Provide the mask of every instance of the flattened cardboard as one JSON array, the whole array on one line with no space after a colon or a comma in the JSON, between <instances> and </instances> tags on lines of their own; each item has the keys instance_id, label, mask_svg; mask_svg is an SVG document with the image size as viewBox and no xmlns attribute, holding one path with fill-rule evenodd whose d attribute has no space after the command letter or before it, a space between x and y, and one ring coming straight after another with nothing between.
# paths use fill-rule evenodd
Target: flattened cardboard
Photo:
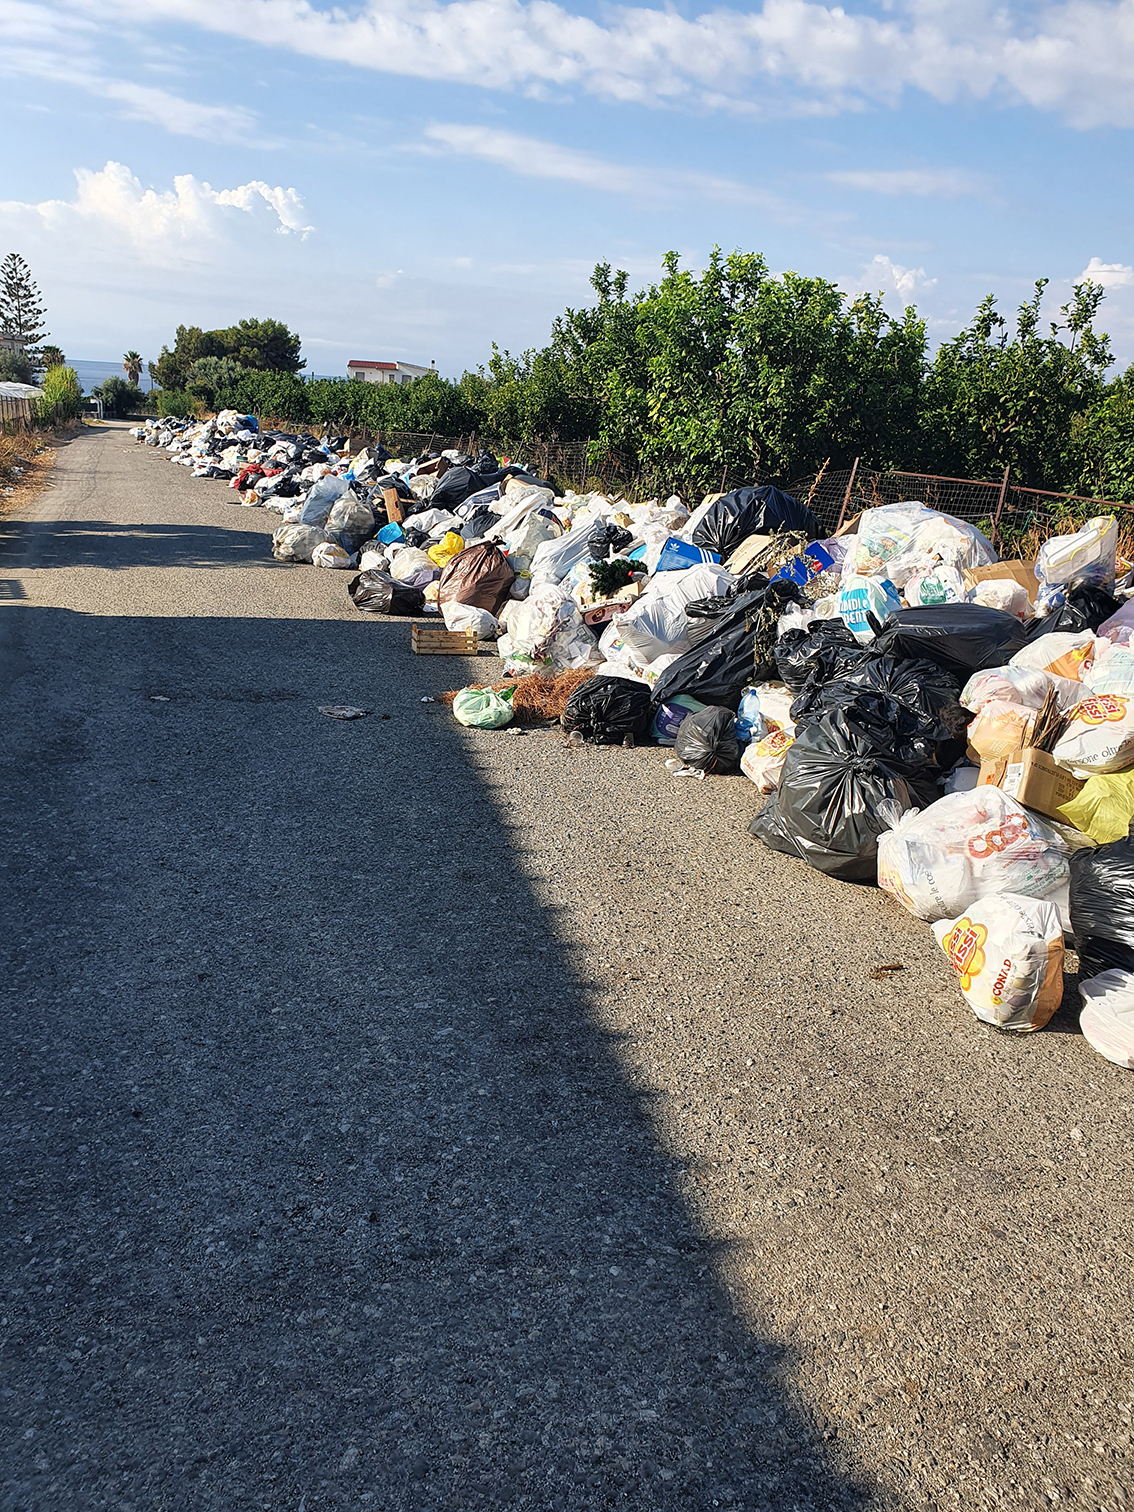
<instances>
[{"instance_id":1,"label":"flattened cardboard","mask_svg":"<svg viewBox=\"0 0 1134 1512\"><path fill-rule=\"evenodd\" d=\"M1016 559L992 564L984 567L973 569L967 568L963 569L963 578L966 588L970 588L983 581L1001 579L1009 579L1022 585L1034 603L1039 591L1039 585L1032 564Z\"/></svg>"}]
</instances>

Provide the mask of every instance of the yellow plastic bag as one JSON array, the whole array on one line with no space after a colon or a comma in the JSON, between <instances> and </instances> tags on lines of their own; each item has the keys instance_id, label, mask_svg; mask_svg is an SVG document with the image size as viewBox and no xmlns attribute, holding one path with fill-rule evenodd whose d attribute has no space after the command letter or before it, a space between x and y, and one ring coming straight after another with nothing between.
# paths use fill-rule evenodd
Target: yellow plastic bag
<instances>
[{"instance_id":1,"label":"yellow plastic bag","mask_svg":"<svg viewBox=\"0 0 1134 1512\"><path fill-rule=\"evenodd\" d=\"M454 531L447 531L438 543L428 549L428 556L437 566L443 569L457 554L464 550L464 539Z\"/></svg>"},{"instance_id":2,"label":"yellow plastic bag","mask_svg":"<svg viewBox=\"0 0 1134 1512\"><path fill-rule=\"evenodd\" d=\"M1070 803L1061 806L1060 811L1076 828L1100 844L1106 844L1126 838L1134 815L1134 768L1120 773L1091 775L1080 792Z\"/></svg>"}]
</instances>

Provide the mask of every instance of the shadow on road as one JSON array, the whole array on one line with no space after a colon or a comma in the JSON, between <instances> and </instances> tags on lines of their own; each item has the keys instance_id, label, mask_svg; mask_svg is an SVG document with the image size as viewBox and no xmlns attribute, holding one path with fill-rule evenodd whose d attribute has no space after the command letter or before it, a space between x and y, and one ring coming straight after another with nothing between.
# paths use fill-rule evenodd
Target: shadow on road
<instances>
[{"instance_id":1,"label":"shadow on road","mask_svg":"<svg viewBox=\"0 0 1134 1512\"><path fill-rule=\"evenodd\" d=\"M126 525L108 521L36 520L34 560L29 564L39 568L96 567L111 570L140 567L227 568L246 566L281 568L287 564L273 562L265 532L189 524L148 524ZM0 556L17 549L28 534L27 523L13 519L0 520ZM279 516L270 516L274 524L279 524ZM261 509L257 513L262 521L266 513Z\"/></svg>"},{"instance_id":2,"label":"shadow on road","mask_svg":"<svg viewBox=\"0 0 1134 1512\"><path fill-rule=\"evenodd\" d=\"M0 611L14 655L6 660L2 801L10 849L5 1066L14 1095L3 1138L14 1205L6 1231L13 1287L5 1365L15 1419L6 1506L55 1508L331 1509L854 1508L871 1499L832 1465L821 1436L792 1402L792 1360L740 1322L714 1278L714 1251L675 1191L680 1174L653 1138L648 1105L629 1088L571 962L557 915L535 898L459 730L440 706L420 703L468 668L409 658L406 625L388 622L112 618L10 605ZM104 549L63 533L61 559L82 550L168 564L239 550L240 533L91 526ZM323 719L315 705L341 701L391 713L348 724Z\"/></svg>"}]
</instances>

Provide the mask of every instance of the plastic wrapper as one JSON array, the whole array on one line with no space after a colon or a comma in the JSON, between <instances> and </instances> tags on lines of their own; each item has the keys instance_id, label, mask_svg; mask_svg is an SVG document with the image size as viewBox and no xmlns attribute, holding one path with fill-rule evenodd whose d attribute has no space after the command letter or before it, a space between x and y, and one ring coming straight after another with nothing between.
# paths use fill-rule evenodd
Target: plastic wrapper
<instances>
[{"instance_id":1,"label":"plastic wrapper","mask_svg":"<svg viewBox=\"0 0 1134 1512\"><path fill-rule=\"evenodd\" d=\"M637 681L621 677L596 676L583 684L571 695L561 720L564 730L579 732L587 743L606 745L622 744L629 738L634 741L641 739L649 728L652 712L649 688Z\"/></svg>"},{"instance_id":2,"label":"plastic wrapper","mask_svg":"<svg viewBox=\"0 0 1134 1512\"><path fill-rule=\"evenodd\" d=\"M1034 615L1033 603L1025 586L1011 579L986 579L976 584L967 595L970 602L1011 614L1022 622L1030 621Z\"/></svg>"},{"instance_id":3,"label":"plastic wrapper","mask_svg":"<svg viewBox=\"0 0 1134 1512\"><path fill-rule=\"evenodd\" d=\"M466 688L457 694L452 705L453 712L458 722L467 727L487 729L498 729L510 724L513 718L512 697L515 689L509 689L499 692L491 688Z\"/></svg>"},{"instance_id":4,"label":"plastic wrapper","mask_svg":"<svg viewBox=\"0 0 1134 1512\"><path fill-rule=\"evenodd\" d=\"M345 570L352 570L354 565L351 555L336 541L326 541L315 546L312 555L312 565L318 568Z\"/></svg>"},{"instance_id":5,"label":"plastic wrapper","mask_svg":"<svg viewBox=\"0 0 1134 1512\"><path fill-rule=\"evenodd\" d=\"M439 586L439 602L443 604L452 601L466 603L485 609L498 617L516 575L503 552L493 543L485 541L466 548L448 562L442 573Z\"/></svg>"},{"instance_id":6,"label":"plastic wrapper","mask_svg":"<svg viewBox=\"0 0 1134 1512\"><path fill-rule=\"evenodd\" d=\"M960 701L968 709L979 712L984 705L993 701L1014 703L1025 709L1038 712L1054 682L1048 673L1009 666L978 671L968 679L960 695Z\"/></svg>"},{"instance_id":7,"label":"plastic wrapper","mask_svg":"<svg viewBox=\"0 0 1134 1512\"><path fill-rule=\"evenodd\" d=\"M867 644L873 640L878 630L889 615L901 609L901 601L895 585L884 577L874 578L852 574L844 578L839 592L837 609L839 617L860 643Z\"/></svg>"},{"instance_id":8,"label":"plastic wrapper","mask_svg":"<svg viewBox=\"0 0 1134 1512\"><path fill-rule=\"evenodd\" d=\"M891 753L889 729L869 712L852 705L834 711L798 733L785 758L778 789L750 826L750 832L770 848L801 858L820 871L845 881L873 880L876 873L879 834L885 830L889 816L927 803L930 789L924 774L899 762Z\"/></svg>"},{"instance_id":9,"label":"plastic wrapper","mask_svg":"<svg viewBox=\"0 0 1134 1512\"><path fill-rule=\"evenodd\" d=\"M905 502L862 511L856 536L850 540L843 570L844 579L852 574L887 577L900 590L914 574L933 571L942 566L959 569L984 567L997 561L996 552L986 537L969 523L938 512L916 502Z\"/></svg>"},{"instance_id":10,"label":"plastic wrapper","mask_svg":"<svg viewBox=\"0 0 1134 1512\"><path fill-rule=\"evenodd\" d=\"M1033 712L1016 703L999 700L991 700L983 705L969 729L968 740L970 751L982 760L995 761L1008 758L1025 745L1033 723Z\"/></svg>"},{"instance_id":11,"label":"plastic wrapper","mask_svg":"<svg viewBox=\"0 0 1134 1512\"><path fill-rule=\"evenodd\" d=\"M1052 903L1003 892L976 900L961 917L934 923L933 932L957 976L961 991L979 1020L1021 1034L1043 1028L1062 1000L1064 943L1058 911Z\"/></svg>"},{"instance_id":12,"label":"plastic wrapper","mask_svg":"<svg viewBox=\"0 0 1134 1512\"><path fill-rule=\"evenodd\" d=\"M681 725L674 743L676 754L688 767L711 774L735 772L739 765L740 749L736 734L736 715L731 709L709 706L702 710L689 714Z\"/></svg>"},{"instance_id":13,"label":"plastic wrapper","mask_svg":"<svg viewBox=\"0 0 1134 1512\"><path fill-rule=\"evenodd\" d=\"M941 566L913 574L907 581L904 590L904 596L907 604L912 607L926 607L931 605L964 602L968 597L963 578L959 570L950 566ZM1003 607L998 604L993 607Z\"/></svg>"},{"instance_id":14,"label":"plastic wrapper","mask_svg":"<svg viewBox=\"0 0 1134 1512\"><path fill-rule=\"evenodd\" d=\"M966 603L898 611L888 618L872 647L876 653L911 659L923 657L950 671L962 685L974 671L1000 666L1011 660L1028 638L1024 626L1010 614Z\"/></svg>"},{"instance_id":15,"label":"plastic wrapper","mask_svg":"<svg viewBox=\"0 0 1134 1512\"><path fill-rule=\"evenodd\" d=\"M1100 693L1083 698L1071 712L1067 729L1057 742L1052 753L1057 763L1078 775L1121 772L1134 765L1134 700L1120 694Z\"/></svg>"},{"instance_id":16,"label":"plastic wrapper","mask_svg":"<svg viewBox=\"0 0 1134 1512\"><path fill-rule=\"evenodd\" d=\"M692 530L690 538L692 545L710 550L725 561L745 539L753 534L768 535L783 531L801 532L810 541L822 535L819 523L808 509L792 497L771 485L738 489L720 497L710 504Z\"/></svg>"},{"instance_id":17,"label":"plastic wrapper","mask_svg":"<svg viewBox=\"0 0 1134 1512\"><path fill-rule=\"evenodd\" d=\"M327 535L321 527L297 523L282 525L273 532L272 541L273 556L280 560L302 563L310 563L316 546L327 541Z\"/></svg>"},{"instance_id":18,"label":"plastic wrapper","mask_svg":"<svg viewBox=\"0 0 1134 1512\"><path fill-rule=\"evenodd\" d=\"M1079 991L1084 1005L1080 1015L1080 1028L1093 1049L1117 1066L1134 1069L1134 972L1115 969L1110 969L1079 983Z\"/></svg>"},{"instance_id":19,"label":"plastic wrapper","mask_svg":"<svg viewBox=\"0 0 1134 1512\"><path fill-rule=\"evenodd\" d=\"M1076 851L1070 859L1070 910L1071 926L1079 956L1081 977L1089 977L1111 968L1134 971L1134 831L1134 827L1126 837L1099 848Z\"/></svg>"},{"instance_id":20,"label":"plastic wrapper","mask_svg":"<svg viewBox=\"0 0 1134 1512\"><path fill-rule=\"evenodd\" d=\"M423 611L425 600L422 589L409 587L397 581L387 573L375 570L365 570L347 584L348 592L356 609L368 613L382 613L394 615L419 615Z\"/></svg>"},{"instance_id":21,"label":"plastic wrapper","mask_svg":"<svg viewBox=\"0 0 1134 1512\"><path fill-rule=\"evenodd\" d=\"M1057 900L1069 877L1067 846L1051 826L994 786L980 786L971 791L949 794L930 804L922 813L906 814L882 836L878 849L878 884L914 915L930 921L956 917L980 898L1002 891Z\"/></svg>"},{"instance_id":22,"label":"plastic wrapper","mask_svg":"<svg viewBox=\"0 0 1134 1512\"><path fill-rule=\"evenodd\" d=\"M1060 811L1067 821L1098 844L1107 844L1125 837L1134 818L1134 767L1124 772L1092 775L1076 797L1070 802L1061 806Z\"/></svg>"}]
</instances>

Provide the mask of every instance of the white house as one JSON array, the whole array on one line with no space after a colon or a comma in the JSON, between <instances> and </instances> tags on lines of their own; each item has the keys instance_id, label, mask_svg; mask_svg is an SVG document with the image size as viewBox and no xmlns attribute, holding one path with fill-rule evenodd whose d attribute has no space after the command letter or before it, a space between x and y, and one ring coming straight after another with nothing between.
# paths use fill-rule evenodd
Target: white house
<instances>
[{"instance_id":1,"label":"white house","mask_svg":"<svg viewBox=\"0 0 1134 1512\"><path fill-rule=\"evenodd\" d=\"M436 371L436 364L432 361L429 367L398 361L388 361L352 360L347 363L348 378L374 383L408 383L431 372Z\"/></svg>"}]
</instances>

